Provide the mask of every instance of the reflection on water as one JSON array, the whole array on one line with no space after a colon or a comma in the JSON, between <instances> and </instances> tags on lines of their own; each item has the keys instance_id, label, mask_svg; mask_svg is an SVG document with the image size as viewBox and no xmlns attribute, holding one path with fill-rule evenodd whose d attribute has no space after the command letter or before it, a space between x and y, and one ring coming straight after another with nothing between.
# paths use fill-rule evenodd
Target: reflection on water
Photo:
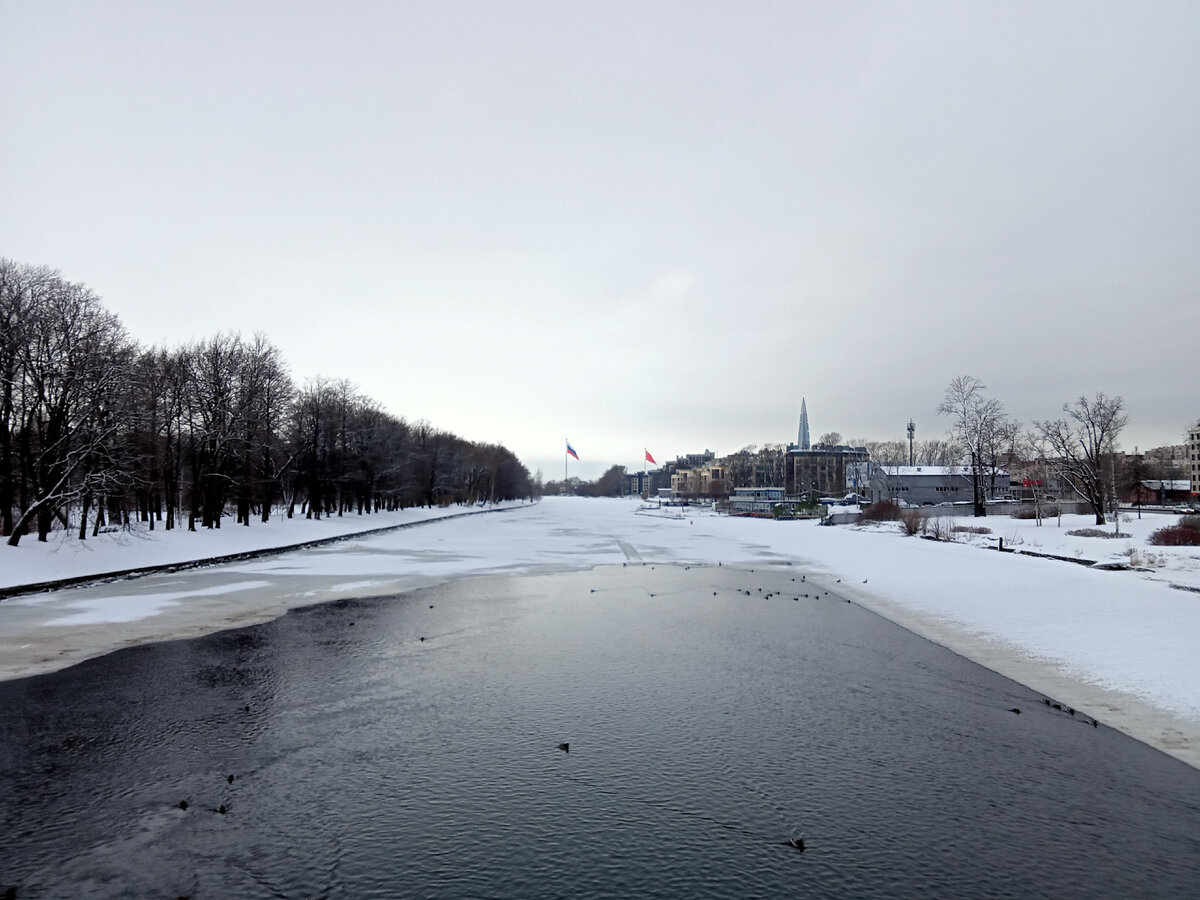
<instances>
[{"instance_id":1,"label":"reflection on water","mask_svg":"<svg viewBox=\"0 0 1200 900\"><path fill-rule=\"evenodd\" d=\"M572 575L472 580L409 595L311 608L254 628L123 651L58 673L0 685L0 883L27 897L371 897L1186 896L1200 883L1200 773L1110 730L1045 706L1036 695L839 599L815 594L796 574L633 566ZM803 854L785 844L795 835L806 839Z\"/></svg>"}]
</instances>

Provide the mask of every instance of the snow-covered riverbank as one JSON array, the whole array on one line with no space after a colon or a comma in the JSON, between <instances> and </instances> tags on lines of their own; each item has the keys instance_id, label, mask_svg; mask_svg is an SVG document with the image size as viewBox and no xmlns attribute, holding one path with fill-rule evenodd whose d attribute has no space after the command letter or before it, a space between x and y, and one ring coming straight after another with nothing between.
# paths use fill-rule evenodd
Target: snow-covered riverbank
<instances>
[{"instance_id":1,"label":"snow-covered riverbank","mask_svg":"<svg viewBox=\"0 0 1200 900\"><path fill-rule=\"evenodd\" d=\"M1121 521L1128 538L1071 537L1065 532L1090 525L1087 517L1065 517L1042 525L1005 518L967 521L993 532L950 544L902 536L894 525L863 528L719 517L697 509L681 520L635 515L635 502L550 497L539 504L496 515L471 516L218 567L18 597L0 602L0 677L16 677L56 668L130 644L186 636L272 617L291 607L343 597L395 593L468 576L572 570L608 564L661 563L800 567L816 583L1050 696L1200 767L1200 594L1172 587L1200 582L1200 549L1146 547L1148 532L1177 519L1163 516ZM121 548L37 549L18 572L10 561L28 548L4 548L2 583L11 584L84 573L79 553L92 554L113 570L174 561L157 531L154 536L119 536ZM1007 546L1064 556L1103 559L1132 552L1147 571L1101 571L1057 561L988 550L1002 536ZM254 526L220 531L222 542L266 531ZM281 526L279 545L314 539L307 533L299 537ZM192 559L252 548L227 544ZM359 520L372 529L394 523L375 516Z\"/></svg>"},{"instance_id":2,"label":"snow-covered riverbank","mask_svg":"<svg viewBox=\"0 0 1200 900\"><path fill-rule=\"evenodd\" d=\"M144 522L123 527L110 526L104 532L81 541L74 532L56 531L44 544L27 535L16 549L0 543L0 590L41 583L103 576L113 573L188 563L299 545L463 515L520 507L522 503L506 503L477 507L415 507L395 512L335 515L317 519L276 515L264 523L255 519L250 526L237 525L227 518L222 527L188 532L185 528L149 530Z\"/></svg>"}]
</instances>

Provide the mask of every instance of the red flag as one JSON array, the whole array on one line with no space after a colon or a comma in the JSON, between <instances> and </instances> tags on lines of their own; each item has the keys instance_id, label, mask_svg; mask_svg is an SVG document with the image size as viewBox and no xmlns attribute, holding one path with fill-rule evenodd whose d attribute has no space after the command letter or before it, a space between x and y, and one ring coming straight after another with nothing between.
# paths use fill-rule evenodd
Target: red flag
<instances>
[{"instance_id":1,"label":"red flag","mask_svg":"<svg viewBox=\"0 0 1200 900\"><path fill-rule=\"evenodd\" d=\"M657 463L647 449L645 450L645 460L650 463L655 464Z\"/></svg>"}]
</instances>

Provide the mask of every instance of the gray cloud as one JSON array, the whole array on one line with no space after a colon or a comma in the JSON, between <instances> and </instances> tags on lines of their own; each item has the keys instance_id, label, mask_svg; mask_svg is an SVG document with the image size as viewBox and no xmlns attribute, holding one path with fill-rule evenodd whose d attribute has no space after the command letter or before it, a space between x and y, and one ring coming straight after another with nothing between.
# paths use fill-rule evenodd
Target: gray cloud
<instances>
[{"instance_id":1,"label":"gray cloud","mask_svg":"<svg viewBox=\"0 0 1200 900\"><path fill-rule=\"evenodd\" d=\"M932 413L948 380L964 372L982 378L1018 419L1046 418L1080 393L1122 393L1131 414L1124 445L1173 443L1196 417L1195 364L1200 126L1199 9L1193 4L714 4L214 4L4 4L7 45L0 66L6 140L0 143L0 253L53 266L95 288L141 340L175 342L225 329L269 332L298 374L348 377L395 412L510 446L533 466L558 474L563 436L570 436L591 474L612 462L639 465L643 444L660 456L792 439L801 395L807 395L815 432L898 439L911 415L925 437L945 428Z\"/></svg>"}]
</instances>

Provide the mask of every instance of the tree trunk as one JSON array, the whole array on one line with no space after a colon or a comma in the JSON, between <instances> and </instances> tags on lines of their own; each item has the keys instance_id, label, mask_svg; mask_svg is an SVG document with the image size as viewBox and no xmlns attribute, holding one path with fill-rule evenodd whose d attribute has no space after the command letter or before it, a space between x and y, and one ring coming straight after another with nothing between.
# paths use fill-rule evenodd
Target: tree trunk
<instances>
[{"instance_id":1,"label":"tree trunk","mask_svg":"<svg viewBox=\"0 0 1200 900\"><path fill-rule=\"evenodd\" d=\"M39 540L46 540L40 536L40 531L43 515L49 522L49 514L45 509L43 504L34 504L25 511L16 522L12 532L8 537L7 544L14 547L18 546L20 538L27 532L29 524L36 519L39 525Z\"/></svg>"},{"instance_id":2,"label":"tree trunk","mask_svg":"<svg viewBox=\"0 0 1200 900\"><path fill-rule=\"evenodd\" d=\"M81 501L81 516L79 532L78 536L80 540L85 540L87 536L87 524L91 503L91 498L90 493L85 493Z\"/></svg>"}]
</instances>

